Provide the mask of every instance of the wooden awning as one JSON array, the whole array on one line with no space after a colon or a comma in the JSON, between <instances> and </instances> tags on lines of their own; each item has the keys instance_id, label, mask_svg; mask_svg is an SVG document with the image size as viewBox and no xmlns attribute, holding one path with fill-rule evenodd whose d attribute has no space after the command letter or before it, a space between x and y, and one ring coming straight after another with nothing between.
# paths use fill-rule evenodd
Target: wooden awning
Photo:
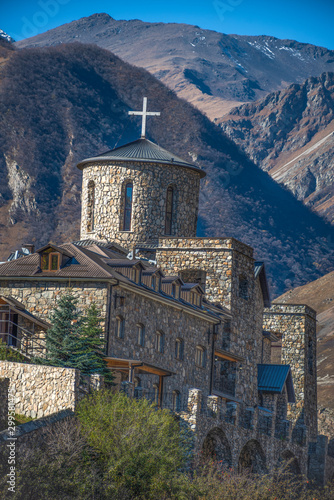
<instances>
[{"instance_id":1,"label":"wooden awning","mask_svg":"<svg viewBox=\"0 0 334 500\"><path fill-rule=\"evenodd\" d=\"M215 356L221 359L222 359L234 362L245 362L245 358L235 354L228 351L222 350L224 349L215 348L214 355L215 353Z\"/></svg>"},{"instance_id":2,"label":"wooden awning","mask_svg":"<svg viewBox=\"0 0 334 500\"><path fill-rule=\"evenodd\" d=\"M138 370L140 372L147 373L151 373L163 377L175 375L175 372L149 364L140 360L131 360L119 358L106 357L107 365L109 369L124 371L134 369Z\"/></svg>"}]
</instances>

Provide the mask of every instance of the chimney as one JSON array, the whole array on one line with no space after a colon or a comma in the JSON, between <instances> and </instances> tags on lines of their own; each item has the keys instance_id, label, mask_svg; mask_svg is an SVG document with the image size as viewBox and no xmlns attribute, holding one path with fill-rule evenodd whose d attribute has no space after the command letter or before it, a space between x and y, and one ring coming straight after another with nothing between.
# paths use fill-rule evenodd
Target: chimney
<instances>
[{"instance_id":1,"label":"chimney","mask_svg":"<svg viewBox=\"0 0 334 500\"><path fill-rule=\"evenodd\" d=\"M35 250L35 245L33 244L24 244L23 247L24 248L28 250L30 254L33 254Z\"/></svg>"}]
</instances>

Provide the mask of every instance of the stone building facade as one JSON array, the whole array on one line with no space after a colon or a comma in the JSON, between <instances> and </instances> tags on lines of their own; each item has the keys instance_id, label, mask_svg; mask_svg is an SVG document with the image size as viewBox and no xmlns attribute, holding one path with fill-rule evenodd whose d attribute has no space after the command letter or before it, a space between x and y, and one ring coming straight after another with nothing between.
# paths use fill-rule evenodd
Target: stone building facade
<instances>
[{"instance_id":1,"label":"stone building facade","mask_svg":"<svg viewBox=\"0 0 334 500\"><path fill-rule=\"evenodd\" d=\"M51 243L31 254L0 265L0 297L16 308L16 314L32 321L48 321L58 298L68 288L78 297L78 307L83 311L94 301L101 312L109 368L114 371L118 385L131 396L147 398L177 413L188 422L195 434L196 450L220 457L225 464L243 470L264 471L288 460L296 472L302 472L323 482L332 476L325 440L317 435L315 313L305 306L271 306L264 263L255 261L252 248L232 238L196 238L196 228L200 179L205 175L200 168L183 160L141 137L138 141L81 162L78 166L83 172L81 241L56 246Z\"/></svg>"},{"instance_id":2,"label":"stone building facade","mask_svg":"<svg viewBox=\"0 0 334 500\"><path fill-rule=\"evenodd\" d=\"M316 357L316 313L311 307L300 305L273 304L271 308L264 311L264 330L271 331L277 336L278 340L273 347L273 357L277 357L281 358L282 362L291 365L296 398L296 403L288 408L288 414L295 424L301 428L305 427L305 432L309 432L311 440L316 438L318 432L317 425L317 380Z\"/></svg>"},{"instance_id":3,"label":"stone building facade","mask_svg":"<svg viewBox=\"0 0 334 500\"><path fill-rule=\"evenodd\" d=\"M130 247L137 242L154 242L163 234L180 235L187 237L196 235L200 178L206 175L199 168L176 157L146 139L141 139L127 146L132 155L131 161L126 161L126 156L123 158L125 148L120 148L97 157L85 160L78 165L83 172L82 199L81 239L91 238L118 242ZM170 192L170 201L171 224L166 221L166 210ZM147 161L142 161L139 156L143 149L149 152ZM127 211L132 212L127 221ZM127 199L132 207L126 207Z\"/></svg>"}]
</instances>

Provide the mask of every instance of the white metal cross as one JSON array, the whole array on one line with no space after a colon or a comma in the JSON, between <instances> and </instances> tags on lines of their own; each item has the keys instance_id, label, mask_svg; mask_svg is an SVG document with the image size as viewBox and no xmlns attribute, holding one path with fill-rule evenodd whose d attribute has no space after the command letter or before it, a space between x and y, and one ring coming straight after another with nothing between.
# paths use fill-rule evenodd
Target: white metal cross
<instances>
[{"instance_id":1,"label":"white metal cross","mask_svg":"<svg viewBox=\"0 0 334 500\"><path fill-rule=\"evenodd\" d=\"M149 116L160 116L160 112L148 112L147 109L147 97L143 97L143 110L141 111L129 111L128 114L131 115L137 115L142 116L142 121L141 138L145 138L146 130L146 117Z\"/></svg>"}]
</instances>

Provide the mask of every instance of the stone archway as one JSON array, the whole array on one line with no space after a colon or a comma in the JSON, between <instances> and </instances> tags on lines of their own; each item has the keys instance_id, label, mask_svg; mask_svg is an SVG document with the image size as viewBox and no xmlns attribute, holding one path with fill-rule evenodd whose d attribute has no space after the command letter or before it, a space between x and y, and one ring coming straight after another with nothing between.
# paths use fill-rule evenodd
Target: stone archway
<instances>
[{"instance_id":1,"label":"stone archway","mask_svg":"<svg viewBox=\"0 0 334 500\"><path fill-rule=\"evenodd\" d=\"M281 455L279 459L277 464L277 468L279 473L284 473L297 475L301 475L301 471L300 466L298 460L293 453L289 450L285 450Z\"/></svg>"},{"instance_id":2,"label":"stone archway","mask_svg":"<svg viewBox=\"0 0 334 500\"><path fill-rule=\"evenodd\" d=\"M249 440L246 444L242 449L239 457L238 468L239 472L253 473L258 474L262 474L267 472L266 463L266 458L261 446L258 441L254 440Z\"/></svg>"},{"instance_id":3,"label":"stone archway","mask_svg":"<svg viewBox=\"0 0 334 500\"><path fill-rule=\"evenodd\" d=\"M228 468L232 467L232 455L230 446L227 438L224 432L219 428L217 427L210 430L203 442L202 451L204 459L211 458L221 463L224 468Z\"/></svg>"}]
</instances>

